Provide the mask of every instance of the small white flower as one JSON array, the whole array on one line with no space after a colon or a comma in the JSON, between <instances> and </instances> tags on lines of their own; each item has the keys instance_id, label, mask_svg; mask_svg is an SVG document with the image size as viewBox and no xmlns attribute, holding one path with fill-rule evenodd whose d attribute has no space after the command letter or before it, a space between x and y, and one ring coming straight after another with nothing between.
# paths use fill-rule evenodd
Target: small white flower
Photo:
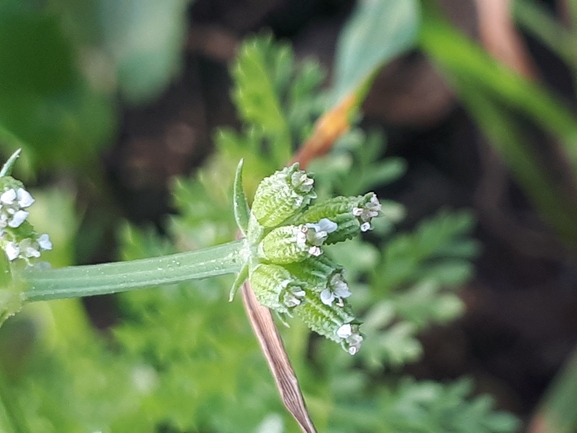
<instances>
[{"instance_id":1,"label":"small white flower","mask_svg":"<svg viewBox=\"0 0 577 433\"><path fill-rule=\"evenodd\" d=\"M20 251L18 245L14 242L9 242L6 244L5 251L7 256L10 261L12 261L16 259L19 255Z\"/></svg>"},{"instance_id":2,"label":"small white flower","mask_svg":"<svg viewBox=\"0 0 577 433\"><path fill-rule=\"evenodd\" d=\"M16 228L18 227L25 221L29 214L29 212L22 210L18 210L13 214L12 218L8 224L9 227Z\"/></svg>"},{"instance_id":3,"label":"small white flower","mask_svg":"<svg viewBox=\"0 0 577 433\"><path fill-rule=\"evenodd\" d=\"M43 250L51 250L52 248L52 244L49 238L49 234L42 234L38 239L37 241L39 245L39 247Z\"/></svg>"},{"instance_id":4,"label":"small white flower","mask_svg":"<svg viewBox=\"0 0 577 433\"><path fill-rule=\"evenodd\" d=\"M311 246L308 251L311 256L316 257L320 256L322 253L322 251L320 247L318 246Z\"/></svg>"},{"instance_id":5,"label":"small white flower","mask_svg":"<svg viewBox=\"0 0 577 433\"><path fill-rule=\"evenodd\" d=\"M33 204L35 200L29 192L22 188L19 188L16 194L17 195L18 203L20 207L24 208L28 207Z\"/></svg>"},{"instance_id":6,"label":"small white flower","mask_svg":"<svg viewBox=\"0 0 577 433\"><path fill-rule=\"evenodd\" d=\"M370 200L365 204L361 207L355 207L352 212L354 216L358 218L361 224L360 228L362 232L370 231L371 227L370 222L372 218L374 218L378 216L381 210L381 205L376 195L372 193Z\"/></svg>"},{"instance_id":7,"label":"small white flower","mask_svg":"<svg viewBox=\"0 0 577 433\"><path fill-rule=\"evenodd\" d=\"M304 171L295 171L291 176L291 183L293 187L303 193L309 193L313 187L314 179L310 178Z\"/></svg>"},{"instance_id":8,"label":"small white flower","mask_svg":"<svg viewBox=\"0 0 577 433\"><path fill-rule=\"evenodd\" d=\"M0 201L2 204L9 205L13 204L13 203L17 196L16 191L13 189L9 189L0 195Z\"/></svg>"},{"instance_id":9,"label":"small white flower","mask_svg":"<svg viewBox=\"0 0 577 433\"><path fill-rule=\"evenodd\" d=\"M297 231L296 236L296 244L300 246L301 247L305 247L307 242L307 231L306 227L303 226Z\"/></svg>"},{"instance_id":10,"label":"small white flower","mask_svg":"<svg viewBox=\"0 0 577 433\"><path fill-rule=\"evenodd\" d=\"M20 249L22 255L27 258L36 258L40 257L40 253L36 245L36 242L32 240L29 238L22 240L19 245L19 249Z\"/></svg>"},{"instance_id":11,"label":"small white flower","mask_svg":"<svg viewBox=\"0 0 577 433\"><path fill-rule=\"evenodd\" d=\"M335 297L334 293L329 289L327 288L322 291L320 295L320 298L323 304L331 306L333 302L334 301Z\"/></svg>"},{"instance_id":12,"label":"small white flower","mask_svg":"<svg viewBox=\"0 0 577 433\"><path fill-rule=\"evenodd\" d=\"M352 294L349 289L349 287L342 277L342 273L337 273L331 277L329 282L328 287L321 292L320 297L321 301L326 305L330 306L336 299L339 306L343 305L342 299L347 298Z\"/></svg>"},{"instance_id":13,"label":"small white flower","mask_svg":"<svg viewBox=\"0 0 577 433\"><path fill-rule=\"evenodd\" d=\"M319 231L323 231L329 234L337 230L338 226L336 223L327 218L323 218L317 223Z\"/></svg>"},{"instance_id":14,"label":"small white flower","mask_svg":"<svg viewBox=\"0 0 577 433\"><path fill-rule=\"evenodd\" d=\"M360 349L363 339L364 338L360 335L361 334L355 333L346 339L347 352L348 351L350 355L355 355Z\"/></svg>"},{"instance_id":15,"label":"small white flower","mask_svg":"<svg viewBox=\"0 0 577 433\"><path fill-rule=\"evenodd\" d=\"M338 228L337 224L326 218L322 218L318 223L309 223L305 224L306 229L306 240L309 245L313 246L320 247L327 238L329 233L333 232ZM311 251L311 255L320 256L320 248L316 248L319 250L319 254L314 254Z\"/></svg>"},{"instance_id":16,"label":"small white flower","mask_svg":"<svg viewBox=\"0 0 577 433\"><path fill-rule=\"evenodd\" d=\"M343 324L336 332L337 336L344 339L352 335L352 328L351 324Z\"/></svg>"},{"instance_id":17,"label":"small white flower","mask_svg":"<svg viewBox=\"0 0 577 433\"><path fill-rule=\"evenodd\" d=\"M360 349L363 339L363 338L358 331L358 325L352 325L349 323L341 326L336 332L337 336L343 339L343 344L345 349L352 355L356 354Z\"/></svg>"}]
</instances>

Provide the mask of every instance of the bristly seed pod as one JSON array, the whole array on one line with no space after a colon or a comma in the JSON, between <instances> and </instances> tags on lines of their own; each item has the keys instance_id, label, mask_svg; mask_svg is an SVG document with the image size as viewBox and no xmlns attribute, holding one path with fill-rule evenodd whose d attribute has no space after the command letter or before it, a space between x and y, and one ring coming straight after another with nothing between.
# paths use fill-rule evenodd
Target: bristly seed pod
<instances>
[{"instance_id":1,"label":"bristly seed pod","mask_svg":"<svg viewBox=\"0 0 577 433\"><path fill-rule=\"evenodd\" d=\"M323 254L322 256L308 258L299 263L286 265L286 267L294 276L303 281L309 283L308 287L319 294L322 302L326 305L331 305L336 301L336 306L344 306L344 298L348 298L351 294L349 287L344 278L344 271L342 267L334 263Z\"/></svg>"},{"instance_id":2,"label":"bristly seed pod","mask_svg":"<svg viewBox=\"0 0 577 433\"><path fill-rule=\"evenodd\" d=\"M371 192L363 196L351 197L338 197L313 205L300 215L295 223L304 223L317 221L326 218L336 223L337 229L329 234L324 244L331 244L347 240L356 236L361 232L365 232L371 229L371 222L372 218L379 216L381 211L381 205L375 194Z\"/></svg>"},{"instance_id":3,"label":"bristly seed pod","mask_svg":"<svg viewBox=\"0 0 577 433\"><path fill-rule=\"evenodd\" d=\"M344 349L352 355L357 353L360 349L363 338L358 330L358 324L354 323L355 319L347 303L341 306L335 305L330 306L323 303L313 291L307 289L303 301L294 311L307 325L311 329L317 333L341 344Z\"/></svg>"},{"instance_id":4,"label":"bristly seed pod","mask_svg":"<svg viewBox=\"0 0 577 433\"><path fill-rule=\"evenodd\" d=\"M258 253L261 258L272 263L281 264L286 264L299 262L311 256L320 256L322 253L321 246L331 232L336 229L336 225L329 220L323 219L317 224L306 224L295 226L291 225L281 227L274 229L268 234L264 238L259 245Z\"/></svg>"},{"instance_id":5,"label":"bristly seed pod","mask_svg":"<svg viewBox=\"0 0 577 433\"><path fill-rule=\"evenodd\" d=\"M261 226L272 228L278 226L304 209L316 195L313 189L314 180L308 176L305 171L299 170L297 162L290 167L285 168L264 179L258 186L253 203L252 209L252 213Z\"/></svg>"},{"instance_id":6,"label":"bristly seed pod","mask_svg":"<svg viewBox=\"0 0 577 433\"><path fill-rule=\"evenodd\" d=\"M263 305L274 310L279 313L289 313L289 310L299 305L305 295L305 284L291 275L288 270L279 265L269 264L260 264L252 272L250 276L252 288L259 302Z\"/></svg>"}]
</instances>

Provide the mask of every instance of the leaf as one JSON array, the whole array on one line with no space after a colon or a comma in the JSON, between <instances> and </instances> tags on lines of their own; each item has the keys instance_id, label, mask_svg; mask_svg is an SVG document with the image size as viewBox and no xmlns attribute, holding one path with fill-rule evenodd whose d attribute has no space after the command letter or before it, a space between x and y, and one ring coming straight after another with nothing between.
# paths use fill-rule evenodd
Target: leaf
<instances>
[{"instance_id":1,"label":"leaf","mask_svg":"<svg viewBox=\"0 0 577 433\"><path fill-rule=\"evenodd\" d=\"M575 409L577 402L577 352L575 349L563 367L549 387L536 412L528 429L528 433L574 433L577 429L577 413Z\"/></svg>"},{"instance_id":2,"label":"leaf","mask_svg":"<svg viewBox=\"0 0 577 433\"><path fill-rule=\"evenodd\" d=\"M480 47L443 19L435 9L425 2L427 12L424 16L420 40L423 49L450 79L466 107L491 141L492 145L510 168L520 185L535 204L544 218L552 225L567 245L577 249L577 233L574 222L577 217L577 205L574 188L567 182L559 188L560 173L554 173L537 149L543 144L531 145L536 126L555 139L555 145L560 144L559 149L552 149L550 153L564 153L571 171L562 174L574 182L577 171L577 116L567 108L565 104L538 84L529 81L509 70L492 58Z\"/></svg>"},{"instance_id":3,"label":"leaf","mask_svg":"<svg viewBox=\"0 0 577 433\"><path fill-rule=\"evenodd\" d=\"M130 0L126 1L103 0L96 2L102 19L98 23L102 30L101 36L104 49L113 57L120 92L131 102L142 102L157 96L166 86L179 69L183 42L186 31L186 9L190 0L167 0L160 2L153 0Z\"/></svg>"},{"instance_id":4,"label":"leaf","mask_svg":"<svg viewBox=\"0 0 577 433\"><path fill-rule=\"evenodd\" d=\"M238 274L231 288L229 295L229 302L232 302L237 291L248 278L249 274L249 267L247 263L241 270Z\"/></svg>"},{"instance_id":5,"label":"leaf","mask_svg":"<svg viewBox=\"0 0 577 433\"><path fill-rule=\"evenodd\" d=\"M353 16L341 34L337 47L335 71L334 100L338 101L353 92L363 93L363 88L367 86L368 82L373 74L388 61L399 54L413 47L417 37L420 21L419 4L414 0L366 0L359 2Z\"/></svg>"},{"instance_id":6,"label":"leaf","mask_svg":"<svg viewBox=\"0 0 577 433\"><path fill-rule=\"evenodd\" d=\"M21 149L17 149L9 158L0 171L0 177L7 176L11 174L13 167L17 159L20 155L21 151Z\"/></svg>"},{"instance_id":7,"label":"leaf","mask_svg":"<svg viewBox=\"0 0 577 433\"><path fill-rule=\"evenodd\" d=\"M234 181L233 204L235 219L238 227L244 236L246 236L248 225L250 212L242 184L242 176L243 160L241 159L237 167Z\"/></svg>"},{"instance_id":8,"label":"leaf","mask_svg":"<svg viewBox=\"0 0 577 433\"><path fill-rule=\"evenodd\" d=\"M3 4L0 8L0 79L0 136L10 150L22 147L30 161L45 165L56 162L70 166L81 161L94 161L96 147L103 144L108 137L114 124L111 104L105 97L92 89L79 73L73 44L66 36L57 17L41 10L23 7L12 9Z\"/></svg>"},{"instance_id":9,"label":"leaf","mask_svg":"<svg viewBox=\"0 0 577 433\"><path fill-rule=\"evenodd\" d=\"M289 128L281 104L279 90L286 86L287 77L282 75L291 74L292 54L285 46L274 49L270 38L255 38L244 43L240 50L237 61L232 71L236 84L233 95L239 111L244 120L261 128L278 141L271 149L275 162L281 165L287 162L290 156L291 140Z\"/></svg>"}]
</instances>

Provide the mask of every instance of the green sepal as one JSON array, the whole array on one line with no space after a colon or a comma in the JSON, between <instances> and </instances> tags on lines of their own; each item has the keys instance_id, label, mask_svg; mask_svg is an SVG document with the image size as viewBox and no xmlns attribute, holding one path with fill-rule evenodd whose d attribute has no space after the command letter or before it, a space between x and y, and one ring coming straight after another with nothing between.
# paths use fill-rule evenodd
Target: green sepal
<instances>
[{"instance_id":1,"label":"green sepal","mask_svg":"<svg viewBox=\"0 0 577 433\"><path fill-rule=\"evenodd\" d=\"M249 273L249 268L248 264L245 264L244 266L237 275L229 293L229 302L232 302L236 293L242 284L248 279Z\"/></svg>"},{"instance_id":2,"label":"green sepal","mask_svg":"<svg viewBox=\"0 0 577 433\"><path fill-rule=\"evenodd\" d=\"M246 238L248 228L250 211L246 198L242 184L242 177L243 159L241 159L237 167L234 181L233 200L234 216L239 229Z\"/></svg>"},{"instance_id":3,"label":"green sepal","mask_svg":"<svg viewBox=\"0 0 577 433\"><path fill-rule=\"evenodd\" d=\"M313 189L313 179L307 176L305 171L299 170L297 162L291 166L285 168L262 180L257 189L253 203L252 209L252 213L260 225L270 228L278 226L304 209L316 195Z\"/></svg>"}]
</instances>

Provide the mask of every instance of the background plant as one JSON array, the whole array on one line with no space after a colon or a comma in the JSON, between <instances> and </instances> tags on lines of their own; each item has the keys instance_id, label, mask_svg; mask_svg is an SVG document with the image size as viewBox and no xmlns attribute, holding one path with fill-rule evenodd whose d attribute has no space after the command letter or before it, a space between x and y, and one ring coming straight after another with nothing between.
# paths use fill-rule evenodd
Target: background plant
<instances>
[{"instance_id":1,"label":"background plant","mask_svg":"<svg viewBox=\"0 0 577 433\"><path fill-rule=\"evenodd\" d=\"M26 355L18 356L18 349L3 351L7 357L2 400L8 405L6 422L25 431L74 431L99 428L114 431L223 431L254 430L258 424L265 431L294 428L284 414L239 305L224 302L231 282L224 279L123 295L118 299L118 321L103 334L92 326L78 301L31 305L29 310L11 320L2 332L6 347L19 347ZM358 242L354 247L330 252L346 265L358 296L356 308L364 312L367 340L373 341L353 360L340 355L322 340L310 339L307 331L296 323L283 334L317 426L332 431L447 431L512 431L513 419L501 414L489 415L487 399L466 400L468 385L464 382L454 386L400 379L399 366L422 355L417 333L435 323L444 323L461 313L464 305L451 289L460 286L471 274L471 261L479 247L467 237L473 223L469 214L443 212L409 234L393 235L393 224L401 221L404 212L398 204L390 202L385 208L386 219L367 242ZM403 15L411 25L400 26L405 33L385 35L392 49L375 55L359 76L350 79L349 87L337 78L337 92L327 96L317 91L324 73L313 63L294 68L290 48L273 44L267 38L249 41L239 51L239 60L232 69L236 84L233 92L243 124L240 130L225 129L216 135L217 151L193 179L180 179L174 183L174 200L180 216L170 218L165 237L129 226L122 228L123 258L138 258L222 243L233 238L235 230L230 209L231 182L235 164L243 156L246 161L246 184L253 189L261 178L288 162L296 144L314 136L314 120L341 95L351 91L361 100L378 66L417 42L415 29L421 29L423 47L434 55L444 43L461 41L457 36L440 41L445 31L428 8L421 15L414 2L400 2L406 14L394 15L395 2L381 2L381 15L362 9L350 25L363 29L363 19ZM353 129L339 140L330 156L311 165L323 194L353 194L394 181L405 168L399 159L376 161L385 152L381 134ZM36 222L40 231L50 232L58 249L51 255L55 266L72 263L74 236L67 228L76 226L71 196L56 191L35 194L47 215L61 215ZM523 84L518 93L551 111L544 117L554 131L570 131L570 119L539 91ZM18 137L17 128L5 122L7 140L12 144L36 140ZM345 59L359 55L371 59L370 50L350 49L344 41L341 48ZM517 81L511 77L497 92L511 98L508 85ZM32 159L49 163L50 159L30 148ZM45 228L41 224L61 222L63 227ZM490 112L473 105L480 115L488 116ZM33 334L29 339L19 338L17 332ZM554 217L556 204L546 203ZM535 172L529 164L520 171ZM465 47L456 53L476 52ZM184 10L174 7L176 17ZM424 25L414 18L424 17ZM370 34L376 41L382 36Z\"/></svg>"}]
</instances>

